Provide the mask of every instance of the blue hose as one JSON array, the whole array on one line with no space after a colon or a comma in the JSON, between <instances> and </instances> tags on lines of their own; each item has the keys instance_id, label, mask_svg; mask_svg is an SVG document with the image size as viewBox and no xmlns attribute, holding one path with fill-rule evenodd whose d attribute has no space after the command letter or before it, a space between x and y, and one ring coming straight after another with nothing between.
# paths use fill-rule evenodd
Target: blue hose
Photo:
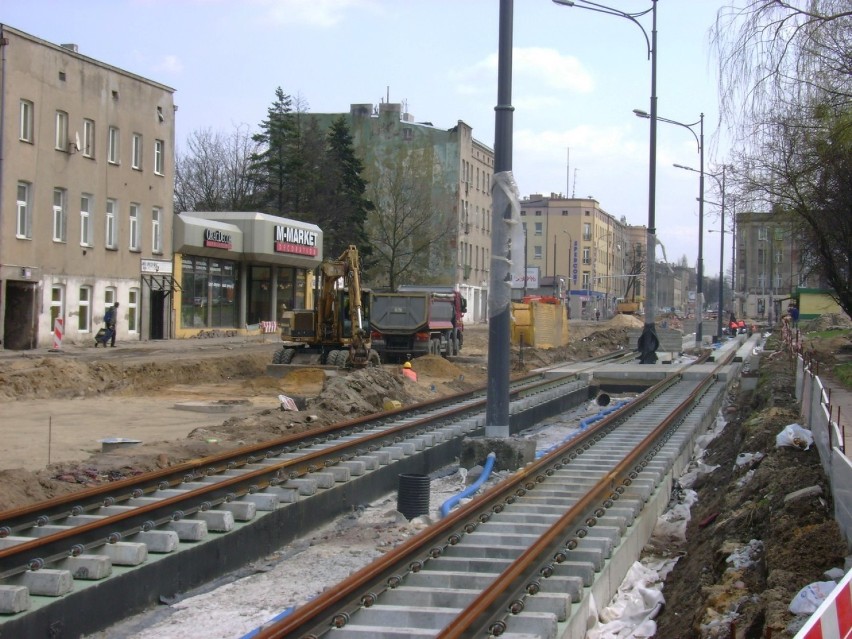
<instances>
[{"instance_id":1,"label":"blue hose","mask_svg":"<svg viewBox=\"0 0 852 639\"><path fill-rule=\"evenodd\" d=\"M538 459L548 454L577 436L581 432L587 428L592 424L600 420L624 406L632 401L625 399L607 407L595 414L584 418L579 422L578 429L567 436L563 440L535 453L535 458Z\"/></svg>"},{"instance_id":2,"label":"blue hose","mask_svg":"<svg viewBox=\"0 0 852 639\"><path fill-rule=\"evenodd\" d=\"M492 452L488 454L484 468L478 479L472 484L460 493L450 498L443 503L440 509L442 517L446 517L452 508L464 498L474 494L489 477L496 460L496 453Z\"/></svg>"},{"instance_id":3,"label":"blue hose","mask_svg":"<svg viewBox=\"0 0 852 639\"><path fill-rule=\"evenodd\" d=\"M240 639L249 639L256 636L270 624L278 621L288 616L294 612L296 608L295 606L291 606L266 622L261 626L257 627L241 637Z\"/></svg>"}]
</instances>

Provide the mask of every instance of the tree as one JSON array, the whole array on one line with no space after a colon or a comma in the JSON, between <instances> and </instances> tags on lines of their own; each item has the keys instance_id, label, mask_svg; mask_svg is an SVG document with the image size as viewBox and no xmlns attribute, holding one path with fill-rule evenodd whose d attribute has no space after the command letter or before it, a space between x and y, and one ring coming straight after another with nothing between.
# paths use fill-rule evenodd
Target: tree
<instances>
[{"instance_id":1,"label":"tree","mask_svg":"<svg viewBox=\"0 0 852 639\"><path fill-rule=\"evenodd\" d=\"M259 208L266 212L283 217L292 213L298 209L298 198L294 192L295 178L301 158L297 151L299 139L296 119L293 117L292 98L279 87L275 91L276 99L268 109L267 118L260 125L260 132L253 135L253 141L259 145L259 150L253 154L251 168L253 180L257 183Z\"/></svg>"},{"instance_id":2,"label":"tree","mask_svg":"<svg viewBox=\"0 0 852 639\"><path fill-rule=\"evenodd\" d=\"M847 0L752 0L743 11L728 7L719 13L713 37L719 52L724 116L739 135L741 151L737 154L735 184L741 200L750 203L752 210L771 212L775 228L784 228L795 237L805 259L802 267L820 275L832 288L838 302L847 314L852 315L852 140L852 13Z\"/></svg>"},{"instance_id":3,"label":"tree","mask_svg":"<svg viewBox=\"0 0 852 639\"><path fill-rule=\"evenodd\" d=\"M229 134L203 129L194 131L188 136L186 152L176 154L174 210L178 212L187 211L245 211L255 208L255 187L250 170L251 158L257 148L247 125L239 125Z\"/></svg>"},{"instance_id":4,"label":"tree","mask_svg":"<svg viewBox=\"0 0 852 639\"><path fill-rule=\"evenodd\" d=\"M362 176L364 165L355 153L352 136L343 116L333 122L327 134L324 152L318 172L322 177L312 207L316 214L316 222L324 231L324 249L326 254L337 255L352 243L358 247L363 266L368 269L371 264L372 249L366 227L368 216L375 207L366 196L367 184Z\"/></svg>"},{"instance_id":5,"label":"tree","mask_svg":"<svg viewBox=\"0 0 852 639\"><path fill-rule=\"evenodd\" d=\"M378 163L370 177L368 192L375 208L369 216L368 236L375 252L375 266L372 279L378 285L387 284L393 291L403 280L416 281L419 273L429 273L430 248L445 232L437 221L441 219L433 206L432 194L433 150L429 148L411 151L401 148Z\"/></svg>"}]
</instances>

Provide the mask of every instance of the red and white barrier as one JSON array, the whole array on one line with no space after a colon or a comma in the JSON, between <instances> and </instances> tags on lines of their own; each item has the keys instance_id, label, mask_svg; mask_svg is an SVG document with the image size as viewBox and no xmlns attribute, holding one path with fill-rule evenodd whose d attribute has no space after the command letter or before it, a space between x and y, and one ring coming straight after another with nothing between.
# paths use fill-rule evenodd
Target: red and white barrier
<instances>
[{"instance_id":1,"label":"red and white barrier","mask_svg":"<svg viewBox=\"0 0 852 639\"><path fill-rule=\"evenodd\" d=\"M844 639L852 637L852 589L849 584L852 580L852 571L850 571L820 606L793 639Z\"/></svg>"},{"instance_id":2,"label":"red and white barrier","mask_svg":"<svg viewBox=\"0 0 852 639\"><path fill-rule=\"evenodd\" d=\"M273 333L277 332L277 321L261 321L260 323L261 333Z\"/></svg>"},{"instance_id":3,"label":"red and white barrier","mask_svg":"<svg viewBox=\"0 0 852 639\"><path fill-rule=\"evenodd\" d=\"M61 350L62 345L62 341L64 333L64 318L56 318L54 323L53 332L53 350Z\"/></svg>"}]
</instances>

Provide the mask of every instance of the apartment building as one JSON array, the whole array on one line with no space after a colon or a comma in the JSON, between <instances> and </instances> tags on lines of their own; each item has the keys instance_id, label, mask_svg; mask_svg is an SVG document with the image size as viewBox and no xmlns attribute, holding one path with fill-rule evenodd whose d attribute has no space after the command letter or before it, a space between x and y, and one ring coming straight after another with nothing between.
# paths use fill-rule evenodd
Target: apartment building
<instances>
[{"instance_id":1,"label":"apartment building","mask_svg":"<svg viewBox=\"0 0 852 639\"><path fill-rule=\"evenodd\" d=\"M548 282L554 283L554 293L570 305L571 318L592 320L598 311L603 318L613 314L619 300L640 295L643 270L636 269L644 258L644 227L634 227L604 211L596 199L590 198L568 198L552 192L549 196L534 193L521 200L521 216L526 238L526 268L537 270L546 290Z\"/></svg>"},{"instance_id":2,"label":"apartment building","mask_svg":"<svg viewBox=\"0 0 852 639\"><path fill-rule=\"evenodd\" d=\"M168 338L171 328L170 295L174 286L171 272L175 118L174 89L85 56L72 44L54 44L0 23L0 291L0 347L15 350L57 345L57 340L92 344L107 307L119 301L118 340Z\"/></svg>"},{"instance_id":3,"label":"apartment building","mask_svg":"<svg viewBox=\"0 0 852 639\"><path fill-rule=\"evenodd\" d=\"M814 275L808 276L803 268L803 255L788 225L778 221L778 217L769 212L744 212L736 214L735 239L735 298L734 311L737 317L776 320L785 312L789 302L800 288L821 288L825 285Z\"/></svg>"},{"instance_id":4,"label":"apartment building","mask_svg":"<svg viewBox=\"0 0 852 639\"><path fill-rule=\"evenodd\" d=\"M397 283L451 287L461 292L467 301L467 321L485 321L490 267L492 211L491 190L494 167L494 151L474 138L472 127L460 120L451 129L443 129L428 122L416 122L400 103L385 102L378 104L351 104L349 114L311 114L323 128L342 115L346 117L356 149L365 166L365 172L375 179L404 165L409 165L419 181L428 184L431 225L421 233L431 235L430 251L417 262L411 281ZM374 277L373 286L388 285Z\"/></svg>"}]
</instances>

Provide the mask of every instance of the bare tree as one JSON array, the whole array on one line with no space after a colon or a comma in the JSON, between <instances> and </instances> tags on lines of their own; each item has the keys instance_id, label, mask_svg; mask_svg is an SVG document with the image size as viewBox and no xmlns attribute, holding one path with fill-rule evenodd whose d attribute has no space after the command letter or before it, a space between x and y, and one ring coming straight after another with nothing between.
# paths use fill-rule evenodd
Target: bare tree
<instances>
[{"instance_id":1,"label":"bare tree","mask_svg":"<svg viewBox=\"0 0 852 639\"><path fill-rule=\"evenodd\" d=\"M400 151L380 165L371 169L368 178L368 195L375 207L368 217L368 235L373 248L373 258L375 265L370 280L377 285L387 284L393 291L404 278L414 281L418 272L427 272L431 245L446 232L435 223L440 219L434 208L432 197L432 183L433 153L431 148L417 151Z\"/></svg>"},{"instance_id":2,"label":"bare tree","mask_svg":"<svg viewBox=\"0 0 852 639\"><path fill-rule=\"evenodd\" d=\"M175 211L218 211L229 210L238 211L249 210L254 207L255 186L251 178L250 161L257 148L247 125L237 125L230 134L204 129L194 131L188 136L185 152L176 154Z\"/></svg>"}]
</instances>

